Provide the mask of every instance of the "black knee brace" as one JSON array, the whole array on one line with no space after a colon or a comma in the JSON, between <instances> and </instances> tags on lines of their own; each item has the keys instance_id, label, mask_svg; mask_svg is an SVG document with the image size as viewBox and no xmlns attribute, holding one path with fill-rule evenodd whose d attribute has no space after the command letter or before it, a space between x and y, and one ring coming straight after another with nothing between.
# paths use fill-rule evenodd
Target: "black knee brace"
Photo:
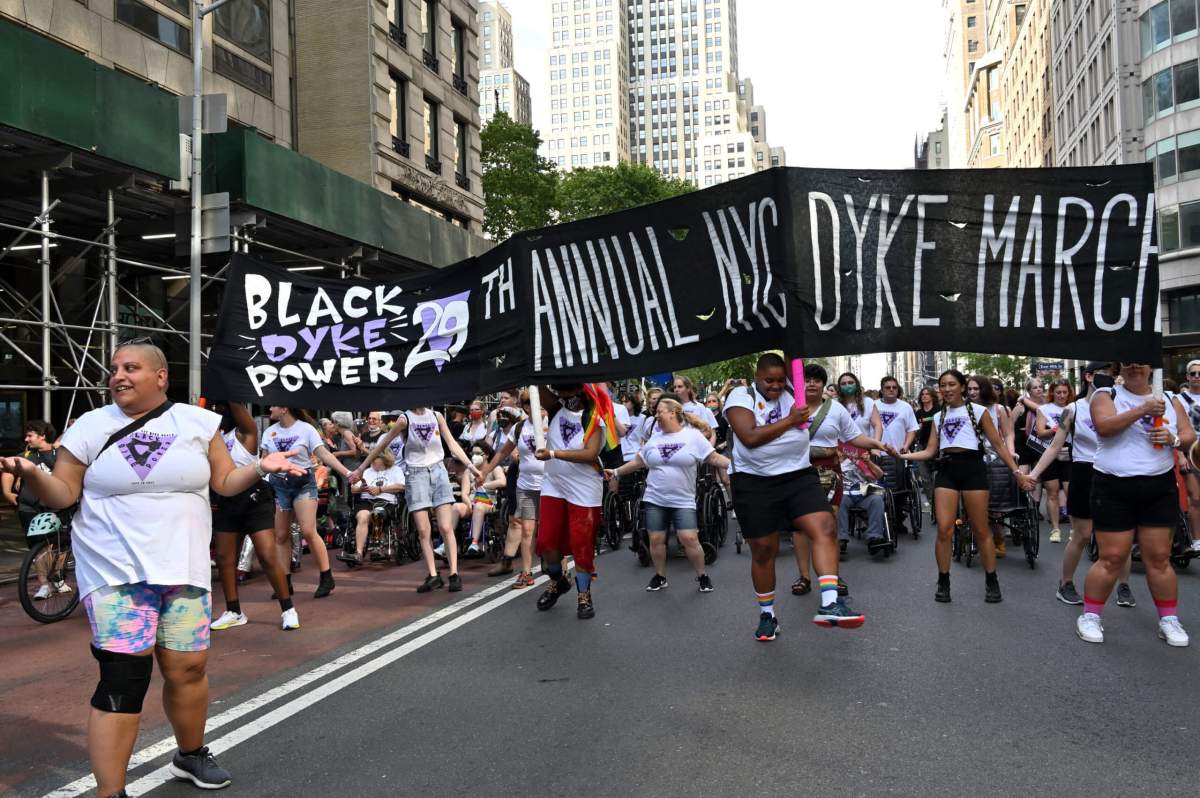
<instances>
[{"instance_id":1,"label":"black knee brace","mask_svg":"<svg viewBox=\"0 0 1200 798\"><path fill-rule=\"evenodd\" d=\"M91 700L91 705L101 711L128 714L137 714L141 712L144 698L149 687L153 666L152 656L146 655L134 655L105 651L92 646L91 650L100 667L100 679Z\"/></svg>"}]
</instances>

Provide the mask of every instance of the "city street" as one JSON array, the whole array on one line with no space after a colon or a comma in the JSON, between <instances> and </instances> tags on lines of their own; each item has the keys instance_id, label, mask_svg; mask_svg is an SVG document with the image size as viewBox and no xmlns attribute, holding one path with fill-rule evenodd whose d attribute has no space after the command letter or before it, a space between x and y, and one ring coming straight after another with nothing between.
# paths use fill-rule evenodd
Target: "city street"
<instances>
[{"instance_id":1,"label":"city street","mask_svg":"<svg viewBox=\"0 0 1200 798\"><path fill-rule=\"evenodd\" d=\"M643 591L650 574L626 549L600 557L594 621L576 620L574 593L547 614L534 612L537 588L519 592L487 578L479 560L464 569L465 592L418 597L419 566L374 567L343 577L328 602L308 598L316 577L308 561L296 580L303 628L287 635L274 628L277 615L261 577L244 586L243 603L253 623L214 635L209 744L235 778L228 795L334 795L554 794L637 795L826 793L856 795L1195 795L1191 760L1200 705L1189 690L1200 663L1199 648L1170 649L1157 639L1154 610L1138 566L1132 584L1140 603L1135 609L1106 608L1106 644L1087 646L1074 636L1075 610L1053 600L1061 547L1044 542L1036 571L1014 556L999 562L1005 603L984 605L982 571L954 566L954 603L934 604L932 540L927 533L917 543L905 538L896 557L872 561L855 541L842 570L868 623L861 631L824 630L809 623L817 599L785 595L796 570L788 546L779 558L781 636L769 645L752 640L755 617L747 553L735 554L731 540L710 570L717 592L699 595L684 560L670 561L671 588L658 594ZM0 601L0 629L6 651L0 731L0 792L19 795L89 795L82 728L95 676L83 610L61 624L41 628L24 617L9 587ZM156 676L131 770L129 794L195 795L192 786L170 781L164 767L174 746L161 714ZM1188 571L1180 577L1181 617L1197 633L1200 578Z\"/></svg>"}]
</instances>

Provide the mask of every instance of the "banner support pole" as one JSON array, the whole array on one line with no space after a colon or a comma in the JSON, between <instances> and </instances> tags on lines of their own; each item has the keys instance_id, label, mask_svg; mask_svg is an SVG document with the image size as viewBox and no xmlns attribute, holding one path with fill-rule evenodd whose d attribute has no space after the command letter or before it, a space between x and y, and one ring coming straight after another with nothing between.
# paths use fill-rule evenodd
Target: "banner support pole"
<instances>
[{"instance_id":1,"label":"banner support pole","mask_svg":"<svg viewBox=\"0 0 1200 798\"><path fill-rule=\"evenodd\" d=\"M529 386L530 408L530 414L533 425L535 445L535 449L540 449L545 448L545 433L542 422L542 408L540 396L540 390L538 385L534 384Z\"/></svg>"}]
</instances>

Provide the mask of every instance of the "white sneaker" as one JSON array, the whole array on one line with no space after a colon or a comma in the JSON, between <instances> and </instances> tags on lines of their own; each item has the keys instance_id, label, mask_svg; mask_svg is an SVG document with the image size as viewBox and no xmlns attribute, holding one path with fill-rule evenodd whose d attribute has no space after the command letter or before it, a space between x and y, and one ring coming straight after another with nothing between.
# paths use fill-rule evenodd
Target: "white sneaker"
<instances>
[{"instance_id":1,"label":"white sneaker","mask_svg":"<svg viewBox=\"0 0 1200 798\"><path fill-rule=\"evenodd\" d=\"M59 593L69 594L73 592L72 588L65 582L56 582L54 586L55 591Z\"/></svg>"},{"instance_id":2,"label":"white sneaker","mask_svg":"<svg viewBox=\"0 0 1200 798\"><path fill-rule=\"evenodd\" d=\"M281 629L285 631L300 628L300 623L296 609L294 607L284 611L281 615Z\"/></svg>"},{"instance_id":3,"label":"white sneaker","mask_svg":"<svg viewBox=\"0 0 1200 798\"><path fill-rule=\"evenodd\" d=\"M1195 554L1200 555L1200 539L1196 539L1191 542L1190 551Z\"/></svg>"},{"instance_id":4,"label":"white sneaker","mask_svg":"<svg viewBox=\"0 0 1200 798\"><path fill-rule=\"evenodd\" d=\"M445 545L446 544L442 543L434 549L435 556L445 558Z\"/></svg>"},{"instance_id":5,"label":"white sneaker","mask_svg":"<svg viewBox=\"0 0 1200 798\"><path fill-rule=\"evenodd\" d=\"M474 542L473 542L468 546L467 553L473 555L482 554L483 550L482 546Z\"/></svg>"},{"instance_id":6,"label":"white sneaker","mask_svg":"<svg viewBox=\"0 0 1200 798\"><path fill-rule=\"evenodd\" d=\"M1167 616L1159 619L1159 637L1165 641L1168 645L1175 647L1185 647L1189 645L1189 636L1181 625L1177 616Z\"/></svg>"},{"instance_id":7,"label":"white sneaker","mask_svg":"<svg viewBox=\"0 0 1200 798\"><path fill-rule=\"evenodd\" d=\"M1057 528L1053 528L1049 534L1049 542L1054 543L1060 543L1062 540L1062 535L1061 530Z\"/></svg>"},{"instance_id":8,"label":"white sneaker","mask_svg":"<svg viewBox=\"0 0 1200 798\"><path fill-rule=\"evenodd\" d=\"M222 630L246 624L248 620L247 616L243 613L235 613L227 610L215 621L211 623L211 628L215 630Z\"/></svg>"},{"instance_id":9,"label":"white sneaker","mask_svg":"<svg viewBox=\"0 0 1200 798\"><path fill-rule=\"evenodd\" d=\"M43 601L49 598L54 593L54 589L48 584L43 584L32 597L36 601Z\"/></svg>"},{"instance_id":10,"label":"white sneaker","mask_svg":"<svg viewBox=\"0 0 1200 798\"><path fill-rule=\"evenodd\" d=\"M1078 617L1076 627L1077 634L1080 639L1086 642L1099 644L1104 642L1103 628L1100 617L1093 613L1087 613L1085 612Z\"/></svg>"}]
</instances>

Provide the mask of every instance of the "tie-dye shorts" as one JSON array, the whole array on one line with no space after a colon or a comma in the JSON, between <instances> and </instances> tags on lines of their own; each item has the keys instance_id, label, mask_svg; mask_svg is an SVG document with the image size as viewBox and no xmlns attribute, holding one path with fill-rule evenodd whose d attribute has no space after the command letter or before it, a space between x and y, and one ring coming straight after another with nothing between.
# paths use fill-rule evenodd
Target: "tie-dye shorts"
<instances>
[{"instance_id":1,"label":"tie-dye shorts","mask_svg":"<svg viewBox=\"0 0 1200 798\"><path fill-rule=\"evenodd\" d=\"M138 654L158 645L171 650L188 652L207 650L210 644L211 603L209 591L190 585L154 585L145 583L101 587L82 599L92 627L94 645L99 649L115 653Z\"/></svg>"}]
</instances>

